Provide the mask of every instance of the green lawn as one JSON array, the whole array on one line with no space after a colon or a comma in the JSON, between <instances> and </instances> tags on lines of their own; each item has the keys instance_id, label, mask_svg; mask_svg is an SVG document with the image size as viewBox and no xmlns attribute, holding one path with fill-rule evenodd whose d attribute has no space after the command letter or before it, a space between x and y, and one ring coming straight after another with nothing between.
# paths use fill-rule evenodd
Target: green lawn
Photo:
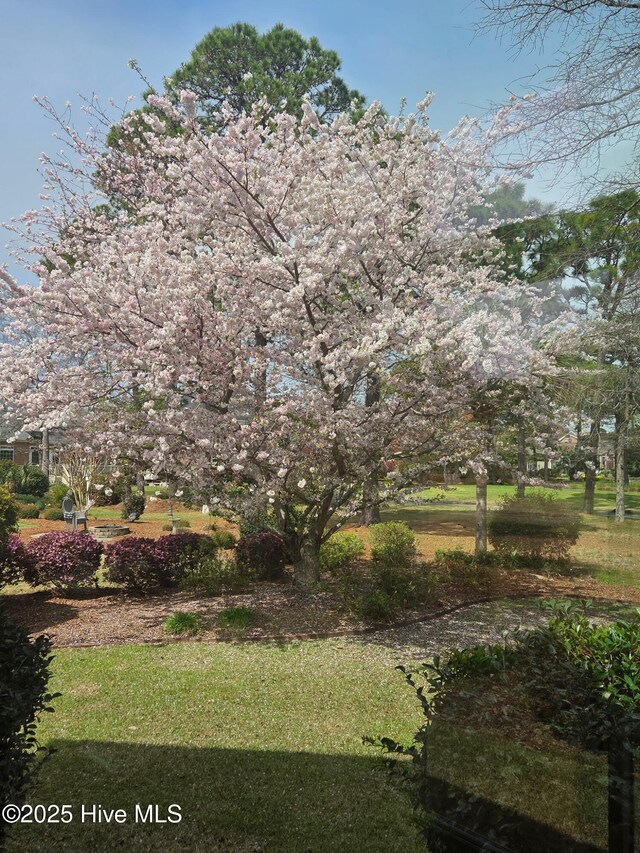
<instances>
[{"instance_id":1,"label":"green lawn","mask_svg":"<svg viewBox=\"0 0 640 853\"><path fill-rule=\"evenodd\" d=\"M475 484L463 485L447 487L435 487L423 490L417 493L418 498L423 498L429 501L435 501L432 506L456 504L462 504L475 505ZM578 510L582 510L584 491L584 482L573 482L565 488L542 490L552 493L560 500L568 502ZM607 510L615 508L615 484L609 480L599 480L596 484L596 488L594 505L596 510ZM489 505L497 505L503 497L510 497L515 495L516 487L512 485L499 485L489 484L487 498ZM640 510L640 484L634 482L627 488L625 496L626 508Z\"/></svg>"},{"instance_id":2,"label":"green lawn","mask_svg":"<svg viewBox=\"0 0 640 853\"><path fill-rule=\"evenodd\" d=\"M40 741L59 749L43 769L29 800L33 803L70 803L75 811L72 825L17 826L8 847L10 853L120 849L142 851L273 851L277 853L352 851L416 851L425 850L407 798L395 785L377 752L361 743L362 734L385 734L406 740L419 724L420 710L393 667L396 661L389 652L366 653L356 645L324 641L279 645L185 643L167 646L130 646L89 650L59 650L56 655L52 687L63 694L39 728ZM81 824L80 809L82 803L124 809L133 817L136 805L158 804L163 812L171 802L182 806L182 824L146 825L130 821L123 825Z\"/></svg>"}]
</instances>

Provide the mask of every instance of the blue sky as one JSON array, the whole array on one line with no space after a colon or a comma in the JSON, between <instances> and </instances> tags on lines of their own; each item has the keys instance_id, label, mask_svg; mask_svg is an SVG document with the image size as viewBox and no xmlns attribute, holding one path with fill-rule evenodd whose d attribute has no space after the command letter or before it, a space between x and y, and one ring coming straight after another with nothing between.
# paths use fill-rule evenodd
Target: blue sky
<instances>
[{"instance_id":1,"label":"blue sky","mask_svg":"<svg viewBox=\"0 0 640 853\"><path fill-rule=\"evenodd\" d=\"M129 94L138 95L144 86L126 64L135 56L146 76L157 86L187 58L195 44L212 28L244 20L264 31L279 21L307 36L316 35L324 47L336 50L343 61L342 75L347 83L396 113L403 96L411 107L430 89L437 95L431 113L434 125L448 131L464 113L481 115L491 103L503 100L517 83L546 62L540 53L518 56L490 35L474 36L473 25L481 15L480 0L404 0L400 3L383 0L326 0L322 3L299 0L236 0L232 3L219 0L105 0L0 0L0 101L3 106L2 153L0 160L0 222L39 205L38 155L43 151L53 152L59 147L52 138L53 125L32 101L34 95L45 95L60 108L68 99L79 109L78 93L124 102ZM529 192L556 202L562 199L562 187L547 188L541 180L532 181ZM0 239L0 261L16 269Z\"/></svg>"}]
</instances>

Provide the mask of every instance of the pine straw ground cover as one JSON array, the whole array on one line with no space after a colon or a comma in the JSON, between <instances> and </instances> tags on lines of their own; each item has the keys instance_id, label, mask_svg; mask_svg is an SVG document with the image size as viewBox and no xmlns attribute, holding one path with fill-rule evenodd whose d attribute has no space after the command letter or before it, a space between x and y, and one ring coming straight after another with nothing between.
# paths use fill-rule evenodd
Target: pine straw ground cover
<instances>
[{"instance_id":1,"label":"pine straw ground cover","mask_svg":"<svg viewBox=\"0 0 640 853\"><path fill-rule=\"evenodd\" d=\"M217 612L229 606L246 606L255 610L255 617L243 636L250 639L323 635L359 631L368 627L345 614L337 587L328 578L314 597L297 594L291 583L257 585L249 594L209 598L193 592L165 591L142 598L126 596L114 585L76 598L61 597L47 590L34 590L23 584L3 590L3 599L13 617L36 633L49 631L57 645L94 645L131 642L159 642L168 639L162 627L166 617L177 611L198 613L203 629L200 639L227 639L230 632L218 626ZM403 613L403 620L414 620L428 613L478 600L520 596L561 598L573 595L597 599L620 600L640 604L640 521L630 520L622 526L603 516L584 517L585 527L574 550L574 568L568 577L553 577L519 571L489 570L482 578L443 582L438 600L429 608ZM423 558L432 559L437 549L460 549L471 552L474 540L474 516L471 509L456 510L431 505L419 507L391 507L383 511L383 521L406 520L416 533ZM162 526L166 523L168 502L158 500L140 521L129 525L135 535L156 537L163 535ZM176 504L176 515L189 521L193 531L202 532L210 518ZM62 522L21 521L22 538L51 529L64 529ZM119 507L96 508L90 525L119 518ZM368 529L351 527L367 543ZM230 528L226 522L217 522L221 529Z\"/></svg>"}]
</instances>

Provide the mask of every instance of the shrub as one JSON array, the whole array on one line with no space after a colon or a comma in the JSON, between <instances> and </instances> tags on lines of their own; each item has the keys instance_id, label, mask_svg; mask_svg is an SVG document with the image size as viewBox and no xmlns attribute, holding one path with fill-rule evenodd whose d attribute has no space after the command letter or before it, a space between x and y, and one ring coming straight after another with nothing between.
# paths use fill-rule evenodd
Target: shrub
<instances>
[{"instance_id":1,"label":"shrub","mask_svg":"<svg viewBox=\"0 0 640 853\"><path fill-rule=\"evenodd\" d=\"M179 634L196 635L201 629L200 618L196 613L188 612L177 612L166 618L163 627L165 632L176 635Z\"/></svg>"},{"instance_id":2,"label":"shrub","mask_svg":"<svg viewBox=\"0 0 640 853\"><path fill-rule=\"evenodd\" d=\"M113 582L123 584L127 589L142 592L163 585L163 563L155 540L144 537L130 537L108 544L105 550L105 566L107 579Z\"/></svg>"},{"instance_id":3,"label":"shrub","mask_svg":"<svg viewBox=\"0 0 640 853\"><path fill-rule=\"evenodd\" d=\"M21 475L16 485L20 487L15 490L22 492L42 497L49 488L49 476L36 466L23 466Z\"/></svg>"},{"instance_id":4,"label":"shrub","mask_svg":"<svg viewBox=\"0 0 640 853\"><path fill-rule=\"evenodd\" d=\"M230 531L222 530L217 530L212 534L212 538L217 547L225 550L229 550L235 547L237 539Z\"/></svg>"},{"instance_id":5,"label":"shrub","mask_svg":"<svg viewBox=\"0 0 640 853\"><path fill-rule=\"evenodd\" d=\"M130 493L123 498L121 517L126 520L134 521L139 519L144 512L146 503L144 496Z\"/></svg>"},{"instance_id":6,"label":"shrub","mask_svg":"<svg viewBox=\"0 0 640 853\"><path fill-rule=\"evenodd\" d=\"M417 552L415 535L405 522L388 522L372 525L370 529L372 559L376 564L400 568L408 567L414 562Z\"/></svg>"},{"instance_id":7,"label":"shrub","mask_svg":"<svg viewBox=\"0 0 640 853\"><path fill-rule=\"evenodd\" d=\"M271 516L267 511L262 512L255 512L241 518L239 524L239 532L241 538L259 533L270 532L273 525L273 520Z\"/></svg>"},{"instance_id":8,"label":"shrub","mask_svg":"<svg viewBox=\"0 0 640 853\"><path fill-rule=\"evenodd\" d=\"M266 531L241 538L236 547L236 552L238 563L251 568L256 573L256 577L260 580L274 580L282 577L285 565L286 551L284 539L277 535Z\"/></svg>"},{"instance_id":9,"label":"shrub","mask_svg":"<svg viewBox=\"0 0 640 853\"><path fill-rule=\"evenodd\" d=\"M31 641L27 630L12 623L0 606L0 809L9 803L20 804L24 801L25 790L48 751L38 746L35 736L39 714L44 711L51 711L51 701L59 695L47 692L47 685L50 675L49 668L52 660L50 640L43 635ZM0 820L0 849L3 845L6 824Z\"/></svg>"},{"instance_id":10,"label":"shrub","mask_svg":"<svg viewBox=\"0 0 640 853\"><path fill-rule=\"evenodd\" d=\"M93 498L95 505L99 507L106 506L112 506L124 501L127 495L130 491L124 483L116 481L112 479L106 479L102 484L104 488L94 490Z\"/></svg>"},{"instance_id":11,"label":"shrub","mask_svg":"<svg viewBox=\"0 0 640 853\"><path fill-rule=\"evenodd\" d=\"M255 614L254 610L245 606L236 606L223 609L218 614L218 621L223 628L238 629L245 629L251 625L254 620Z\"/></svg>"},{"instance_id":12,"label":"shrub","mask_svg":"<svg viewBox=\"0 0 640 853\"><path fill-rule=\"evenodd\" d=\"M254 575L250 568L228 557L215 554L201 560L195 570L186 577L182 583L183 588L197 590L211 596L216 596L228 593L241 593L251 586L254 580Z\"/></svg>"},{"instance_id":13,"label":"shrub","mask_svg":"<svg viewBox=\"0 0 640 853\"><path fill-rule=\"evenodd\" d=\"M6 542L0 544L0 588L4 585L14 583L25 577L29 577L34 572L34 566L33 561L25 545L17 534L10 534Z\"/></svg>"},{"instance_id":14,"label":"shrub","mask_svg":"<svg viewBox=\"0 0 640 853\"><path fill-rule=\"evenodd\" d=\"M47 506L50 506L56 509L61 509L62 503L68 492L69 491L68 486L61 482L57 482L51 484L44 496L44 499Z\"/></svg>"},{"instance_id":15,"label":"shrub","mask_svg":"<svg viewBox=\"0 0 640 853\"><path fill-rule=\"evenodd\" d=\"M57 509L50 507L45 509L43 513L43 518L47 520L54 521L60 521L64 520L64 515L62 509Z\"/></svg>"},{"instance_id":16,"label":"shrub","mask_svg":"<svg viewBox=\"0 0 640 853\"><path fill-rule=\"evenodd\" d=\"M342 590L349 611L359 618L369 622L380 622L389 621L402 610L419 608L435 601L439 591L438 578L428 564L415 562L408 568L400 568L383 564L373 564L367 576L345 575L342 580Z\"/></svg>"},{"instance_id":17,"label":"shrub","mask_svg":"<svg viewBox=\"0 0 640 853\"><path fill-rule=\"evenodd\" d=\"M176 519L171 523L163 525L162 530L168 532L173 530L174 528L179 529L187 529L191 527L189 520L185 519Z\"/></svg>"},{"instance_id":18,"label":"shrub","mask_svg":"<svg viewBox=\"0 0 640 853\"><path fill-rule=\"evenodd\" d=\"M18 506L16 502L6 486L3 484L0 488L0 543L7 541L9 534L17 529L18 513Z\"/></svg>"},{"instance_id":19,"label":"shrub","mask_svg":"<svg viewBox=\"0 0 640 853\"><path fill-rule=\"evenodd\" d=\"M93 584L97 584L96 574L99 568L103 551L102 544L86 533L72 532L56 532L43 535L30 541L26 547L28 556L33 562L33 567L24 578L33 585L45 584L49 583L60 589Z\"/></svg>"},{"instance_id":20,"label":"shrub","mask_svg":"<svg viewBox=\"0 0 640 853\"><path fill-rule=\"evenodd\" d=\"M334 533L320 548L320 564L321 570L334 573L350 564L364 553L364 545L360 537L353 533L343 532Z\"/></svg>"},{"instance_id":21,"label":"shrub","mask_svg":"<svg viewBox=\"0 0 640 853\"><path fill-rule=\"evenodd\" d=\"M210 536L189 531L161 537L155 544L159 562L159 577L161 585L166 586L174 585L186 575L196 570L202 559L214 555L216 551L216 544Z\"/></svg>"},{"instance_id":22,"label":"shrub","mask_svg":"<svg viewBox=\"0 0 640 853\"><path fill-rule=\"evenodd\" d=\"M568 561L571 546L578 540L581 524L579 514L565 503L557 501L556 496L541 492L533 492L523 498L512 497L503 499L500 508L491 516L488 529L488 539L498 555L521 555L528 562L539 563L545 560Z\"/></svg>"},{"instance_id":23,"label":"shrub","mask_svg":"<svg viewBox=\"0 0 640 853\"><path fill-rule=\"evenodd\" d=\"M17 493L13 495L15 500L22 504L34 505L41 509L45 509L45 500L41 497L34 495Z\"/></svg>"},{"instance_id":24,"label":"shrub","mask_svg":"<svg viewBox=\"0 0 640 853\"><path fill-rule=\"evenodd\" d=\"M20 519L34 519L39 518L40 512L37 506L24 504L18 504L18 514Z\"/></svg>"}]
</instances>

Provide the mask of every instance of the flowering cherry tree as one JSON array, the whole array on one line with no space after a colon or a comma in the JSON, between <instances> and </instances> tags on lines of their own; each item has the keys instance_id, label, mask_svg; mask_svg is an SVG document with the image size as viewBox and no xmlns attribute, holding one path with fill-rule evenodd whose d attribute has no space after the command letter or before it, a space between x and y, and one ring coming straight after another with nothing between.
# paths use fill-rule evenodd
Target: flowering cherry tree
<instances>
[{"instance_id":1,"label":"flowering cherry tree","mask_svg":"<svg viewBox=\"0 0 640 853\"><path fill-rule=\"evenodd\" d=\"M0 394L29 426L77 426L83 441L115 456L134 457L185 482L212 507L273 509L274 526L286 539L300 586L311 587L317 578L319 544L362 505L363 484L373 479L386 491L411 480L428 454L452 452L452 423L464 407L469 385L463 378L480 364L523 381L530 369L533 347L517 330L522 324L513 283L503 280L491 265L496 246L468 215L490 179L492 144L506 132L506 113L483 135L473 121L464 121L446 139L428 126L428 97L413 115L389 119L375 103L357 123L342 115L324 126L307 106L301 119L257 105L249 116L221 115L222 132L204 136L195 117L194 95L184 91L180 110L158 98L172 131L154 114L136 142L111 149L66 127L78 160L45 161L51 202L40 213L28 212L22 219L40 281L38 288L20 286L4 273L8 341L0 354L6 363L21 363L21 371L3 370Z\"/></svg>"}]
</instances>

